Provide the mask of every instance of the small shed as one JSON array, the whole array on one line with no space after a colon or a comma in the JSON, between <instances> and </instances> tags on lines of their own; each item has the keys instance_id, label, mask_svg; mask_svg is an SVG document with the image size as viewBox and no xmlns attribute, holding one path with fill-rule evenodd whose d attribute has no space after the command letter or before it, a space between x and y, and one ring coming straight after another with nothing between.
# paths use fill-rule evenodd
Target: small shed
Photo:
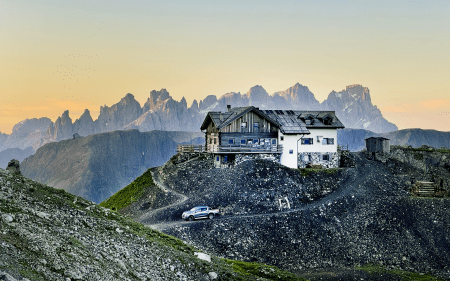
<instances>
[{"instance_id":1,"label":"small shed","mask_svg":"<svg viewBox=\"0 0 450 281\"><path fill-rule=\"evenodd\" d=\"M365 139L366 148L368 152L390 152L390 140L386 138L382 137L372 137Z\"/></svg>"}]
</instances>

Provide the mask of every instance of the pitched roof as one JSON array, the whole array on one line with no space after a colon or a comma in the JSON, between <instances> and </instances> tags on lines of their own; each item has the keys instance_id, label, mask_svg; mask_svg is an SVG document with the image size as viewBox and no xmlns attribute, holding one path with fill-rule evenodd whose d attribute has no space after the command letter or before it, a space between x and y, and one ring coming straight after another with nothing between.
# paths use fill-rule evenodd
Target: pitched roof
<instances>
[{"instance_id":1,"label":"pitched roof","mask_svg":"<svg viewBox=\"0 0 450 281\"><path fill-rule=\"evenodd\" d=\"M220 129L228 125L246 113L252 111L259 115L278 127L280 127L280 125L277 121L273 119L257 108L252 106L246 107L237 107L230 109L230 111L222 113L223 112L216 112L210 111L207 115L203 123L202 122L201 130L206 129L210 121L211 120L218 129Z\"/></svg>"},{"instance_id":2,"label":"pitched roof","mask_svg":"<svg viewBox=\"0 0 450 281\"><path fill-rule=\"evenodd\" d=\"M269 116L273 115L279 120L282 125L280 129L283 134L296 133L303 133L302 131L315 128L344 128L344 126L341 122L336 116L334 111L308 111L286 110L266 110ZM330 125L324 125L323 120L327 118L331 119ZM310 119L314 121L310 124L306 124L304 119ZM295 127L300 127L300 129L296 129Z\"/></svg>"},{"instance_id":3,"label":"pitched roof","mask_svg":"<svg viewBox=\"0 0 450 281\"><path fill-rule=\"evenodd\" d=\"M252 111L259 115L278 127L283 134L309 134L309 128L344 128L344 126L336 116L334 111L305 111L283 110L261 110L258 108L251 106L246 107L237 107L230 109L230 111L224 113L220 112L208 112L208 113L201 127L201 130L206 129L211 120L217 128L220 129L228 125L246 113ZM304 122L305 118L310 118L314 120L311 125L308 125ZM328 125L326 125L321 121L326 118L330 118L332 122Z\"/></svg>"}]
</instances>

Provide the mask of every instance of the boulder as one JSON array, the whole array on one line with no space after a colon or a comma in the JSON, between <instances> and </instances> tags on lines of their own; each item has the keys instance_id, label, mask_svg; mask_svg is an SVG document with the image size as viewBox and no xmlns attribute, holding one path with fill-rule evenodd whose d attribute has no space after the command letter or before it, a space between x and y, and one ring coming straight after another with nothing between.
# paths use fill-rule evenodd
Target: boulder
<instances>
[{"instance_id":1,"label":"boulder","mask_svg":"<svg viewBox=\"0 0 450 281\"><path fill-rule=\"evenodd\" d=\"M14 159L12 159L8 164L6 170L10 171L11 174L15 175L19 175L21 174L20 169L20 165L18 160Z\"/></svg>"}]
</instances>

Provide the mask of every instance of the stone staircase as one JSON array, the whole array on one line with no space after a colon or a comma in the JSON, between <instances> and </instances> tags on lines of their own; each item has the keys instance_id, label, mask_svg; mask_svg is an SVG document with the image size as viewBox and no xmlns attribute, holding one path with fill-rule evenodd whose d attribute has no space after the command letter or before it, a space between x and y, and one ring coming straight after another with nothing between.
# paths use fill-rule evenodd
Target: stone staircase
<instances>
[{"instance_id":1,"label":"stone staircase","mask_svg":"<svg viewBox=\"0 0 450 281\"><path fill-rule=\"evenodd\" d=\"M435 186L434 182L417 182L417 191L416 191L418 196L422 196L424 197L428 196L430 197L435 196Z\"/></svg>"}]
</instances>

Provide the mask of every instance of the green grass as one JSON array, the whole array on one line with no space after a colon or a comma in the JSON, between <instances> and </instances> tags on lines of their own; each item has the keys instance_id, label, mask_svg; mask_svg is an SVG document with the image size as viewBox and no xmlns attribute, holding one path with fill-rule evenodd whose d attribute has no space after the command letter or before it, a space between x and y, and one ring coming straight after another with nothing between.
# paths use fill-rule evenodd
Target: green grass
<instances>
[{"instance_id":1,"label":"green grass","mask_svg":"<svg viewBox=\"0 0 450 281\"><path fill-rule=\"evenodd\" d=\"M98 204L103 207L108 208L112 210L118 211L128 206L132 203L140 199L144 193L146 187L150 186L154 184L151 174L150 169L143 174L139 177L134 180L133 182L122 189L106 200Z\"/></svg>"},{"instance_id":2,"label":"green grass","mask_svg":"<svg viewBox=\"0 0 450 281\"><path fill-rule=\"evenodd\" d=\"M432 148L431 150L428 148L424 148L418 147L420 148L406 148L409 150L414 151L418 151L435 152L446 153L450 153L450 149L442 149Z\"/></svg>"},{"instance_id":3,"label":"green grass","mask_svg":"<svg viewBox=\"0 0 450 281\"><path fill-rule=\"evenodd\" d=\"M339 168L322 169L308 168L302 168L297 170L301 173L301 175L305 177L311 174L334 174L338 172L339 170Z\"/></svg>"},{"instance_id":4,"label":"green grass","mask_svg":"<svg viewBox=\"0 0 450 281\"><path fill-rule=\"evenodd\" d=\"M365 271L371 275L376 274L388 274L400 277L402 281L436 281L440 281L445 279L438 278L428 274L405 271L398 269L389 270L382 266L378 265L375 265L369 264L360 267L356 267L356 269Z\"/></svg>"},{"instance_id":5,"label":"green grass","mask_svg":"<svg viewBox=\"0 0 450 281\"><path fill-rule=\"evenodd\" d=\"M231 265L234 271L244 276L248 276L255 277L253 276L262 277L271 280L282 280L280 281L287 280L285 281L294 280L306 280L306 279L299 277L292 273L281 270L275 266L271 266L263 264L225 259L226 262ZM246 278L241 279L246 281Z\"/></svg>"}]
</instances>

